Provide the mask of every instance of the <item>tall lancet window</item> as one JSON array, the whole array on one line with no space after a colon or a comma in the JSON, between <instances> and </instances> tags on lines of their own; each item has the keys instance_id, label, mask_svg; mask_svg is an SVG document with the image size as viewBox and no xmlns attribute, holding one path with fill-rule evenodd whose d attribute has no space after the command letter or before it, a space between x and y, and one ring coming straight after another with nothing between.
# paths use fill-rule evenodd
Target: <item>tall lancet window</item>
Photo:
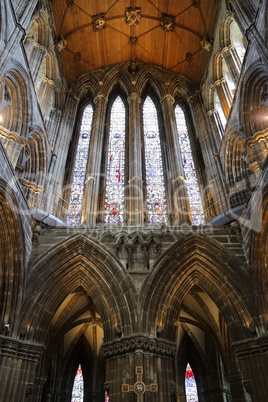
<instances>
[{"instance_id":1,"label":"tall lancet window","mask_svg":"<svg viewBox=\"0 0 268 402\"><path fill-rule=\"evenodd\" d=\"M181 107L178 104L175 109L175 114L177 126L179 141L182 154L182 158L184 171L186 180L186 186L188 194L190 206L190 211L192 219L192 223L196 225L205 223L204 214L199 187L192 155L191 147L188 134L186 122L184 113Z\"/></svg>"},{"instance_id":2,"label":"tall lancet window","mask_svg":"<svg viewBox=\"0 0 268 402\"><path fill-rule=\"evenodd\" d=\"M123 224L124 210L124 169L125 147L125 107L122 99L118 96L115 100L112 106L111 111L110 125L108 154L106 187L105 206L105 223L119 225Z\"/></svg>"},{"instance_id":3,"label":"tall lancet window","mask_svg":"<svg viewBox=\"0 0 268 402\"><path fill-rule=\"evenodd\" d=\"M145 161L146 173L147 195L148 221L149 225L154 225L165 224L167 220L166 211L166 201L164 181L162 160L157 112L155 105L151 98L147 96L144 103L143 110L144 143L145 147Z\"/></svg>"},{"instance_id":4,"label":"tall lancet window","mask_svg":"<svg viewBox=\"0 0 268 402\"><path fill-rule=\"evenodd\" d=\"M93 113L93 108L90 104L85 107L82 119L77 151L72 182L71 189L69 209L67 220L67 224L76 226L80 224L81 209L85 178L88 155Z\"/></svg>"},{"instance_id":5,"label":"tall lancet window","mask_svg":"<svg viewBox=\"0 0 268 402\"><path fill-rule=\"evenodd\" d=\"M186 368L185 379L185 383L186 401L189 402L198 402L198 395L196 383L194 375L190 365L188 363Z\"/></svg>"},{"instance_id":6,"label":"tall lancet window","mask_svg":"<svg viewBox=\"0 0 268 402\"><path fill-rule=\"evenodd\" d=\"M71 402L83 402L84 400L84 384L82 370L81 365L79 365L74 379L74 383L73 385Z\"/></svg>"}]
</instances>

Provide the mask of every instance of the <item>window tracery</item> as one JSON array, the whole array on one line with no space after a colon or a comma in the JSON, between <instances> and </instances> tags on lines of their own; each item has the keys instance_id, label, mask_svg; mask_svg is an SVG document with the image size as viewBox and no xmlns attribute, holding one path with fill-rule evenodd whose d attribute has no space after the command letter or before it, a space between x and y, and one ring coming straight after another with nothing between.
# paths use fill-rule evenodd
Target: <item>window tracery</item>
<instances>
[{"instance_id":1,"label":"window tracery","mask_svg":"<svg viewBox=\"0 0 268 402\"><path fill-rule=\"evenodd\" d=\"M105 207L105 223L108 224L122 225L124 216L124 175L125 153L125 107L122 99L118 96L115 100L112 106L111 113L110 125L107 172L106 184Z\"/></svg>"},{"instance_id":2,"label":"window tracery","mask_svg":"<svg viewBox=\"0 0 268 402\"><path fill-rule=\"evenodd\" d=\"M205 223L204 214L199 187L196 174L191 148L184 112L180 106L176 104L175 111L176 122L177 124L178 136L181 150L183 166L186 180L186 185L190 206L190 211L192 219L192 223L196 225L203 224Z\"/></svg>"},{"instance_id":3,"label":"window tracery","mask_svg":"<svg viewBox=\"0 0 268 402\"><path fill-rule=\"evenodd\" d=\"M82 201L84 189L85 176L86 172L86 167L88 155L92 121L93 115L93 107L89 104L84 110L80 132L77 150L72 182L71 189L69 209L67 220L67 224L70 225L76 226L80 224L80 220Z\"/></svg>"},{"instance_id":4,"label":"window tracery","mask_svg":"<svg viewBox=\"0 0 268 402\"><path fill-rule=\"evenodd\" d=\"M147 188L147 198L148 220L148 224L153 225L166 224L167 219L166 208L166 199L164 181L163 169L161 152L159 132L157 113L155 105L151 98L147 96L144 102L143 109L143 118L145 153L146 182Z\"/></svg>"}]
</instances>

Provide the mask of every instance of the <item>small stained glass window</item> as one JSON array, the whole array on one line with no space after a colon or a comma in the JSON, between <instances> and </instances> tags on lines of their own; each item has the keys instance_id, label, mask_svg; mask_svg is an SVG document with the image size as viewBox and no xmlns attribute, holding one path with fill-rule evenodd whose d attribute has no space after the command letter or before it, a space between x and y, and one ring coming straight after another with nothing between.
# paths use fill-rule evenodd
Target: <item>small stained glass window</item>
<instances>
[{"instance_id":1,"label":"small stained glass window","mask_svg":"<svg viewBox=\"0 0 268 402\"><path fill-rule=\"evenodd\" d=\"M108 154L107 177L106 185L105 208L105 224L123 225L124 209L124 169L125 147L125 107L122 99L118 96L115 100L112 106L111 111Z\"/></svg>"},{"instance_id":2,"label":"small stained glass window","mask_svg":"<svg viewBox=\"0 0 268 402\"><path fill-rule=\"evenodd\" d=\"M79 365L74 379L74 383L73 385L71 402L83 402L84 400L84 384L82 370L81 365Z\"/></svg>"},{"instance_id":3,"label":"small stained glass window","mask_svg":"<svg viewBox=\"0 0 268 402\"><path fill-rule=\"evenodd\" d=\"M93 110L92 105L88 105L84 110L80 132L73 176L71 188L70 200L69 209L67 220L67 225L71 225L76 226L80 224L80 220L82 201L83 195L87 161L88 157L90 136L91 132L92 119L93 115Z\"/></svg>"},{"instance_id":4,"label":"small stained glass window","mask_svg":"<svg viewBox=\"0 0 268 402\"><path fill-rule=\"evenodd\" d=\"M186 368L185 379L185 383L186 401L189 402L198 402L198 396L196 383L194 375L190 365L188 363Z\"/></svg>"},{"instance_id":5,"label":"small stained glass window","mask_svg":"<svg viewBox=\"0 0 268 402\"><path fill-rule=\"evenodd\" d=\"M109 397L108 392L109 391L105 390L105 402L109 402Z\"/></svg>"},{"instance_id":6,"label":"small stained glass window","mask_svg":"<svg viewBox=\"0 0 268 402\"><path fill-rule=\"evenodd\" d=\"M181 107L178 104L175 109L175 114L178 132L179 141L182 155L182 159L186 182L186 186L189 198L190 210L193 225L205 224L204 214L199 187L192 155L191 147L189 139L185 117L184 113Z\"/></svg>"},{"instance_id":7,"label":"small stained glass window","mask_svg":"<svg viewBox=\"0 0 268 402\"><path fill-rule=\"evenodd\" d=\"M162 159L160 143L159 130L157 112L155 105L151 98L148 95L144 102L143 111L144 141L145 149L145 161L146 173L147 195L148 221L149 225L159 225L166 224L167 219L166 208L166 199L164 181Z\"/></svg>"}]
</instances>

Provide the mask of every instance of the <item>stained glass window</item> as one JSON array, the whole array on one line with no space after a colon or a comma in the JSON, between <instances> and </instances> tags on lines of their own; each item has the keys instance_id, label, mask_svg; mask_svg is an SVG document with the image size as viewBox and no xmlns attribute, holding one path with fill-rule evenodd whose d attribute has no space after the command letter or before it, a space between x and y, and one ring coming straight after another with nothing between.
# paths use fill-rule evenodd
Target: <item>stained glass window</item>
<instances>
[{"instance_id":1,"label":"stained glass window","mask_svg":"<svg viewBox=\"0 0 268 402\"><path fill-rule=\"evenodd\" d=\"M89 149L89 145L91 130L93 111L92 105L88 105L84 110L81 127L76 157L71 190L69 209L67 220L67 224L76 226L80 224L80 219L85 177L87 161Z\"/></svg>"},{"instance_id":2,"label":"stained glass window","mask_svg":"<svg viewBox=\"0 0 268 402\"><path fill-rule=\"evenodd\" d=\"M148 96L145 100L143 108L144 141L145 149L145 161L146 173L147 195L148 223L151 225L165 224L167 219L166 214L166 202L164 181L162 161L160 142L158 121L156 108L152 99Z\"/></svg>"},{"instance_id":3,"label":"stained glass window","mask_svg":"<svg viewBox=\"0 0 268 402\"><path fill-rule=\"evenodd\" d=\"M198 396L196 383L194 375L189 363L188 363L186 368L185 379L186 402L198 402Z\"/></svg>"},{"instance_id":4,"label":"stained glass window","mask_svg":"<svg viewBox=\"0 0 268 402\"><path fill-rule=\"evenodd\" d=\"M118 96L115 100L112 107L111 112L108 155L107 178L106 185L105 208L105 223L119 225L123 224L124 206L124 167L125 145L125 107L121 98Z\"/></svg>"},{"instance_id":5,"label":"stained glass window","mask_svg":"<svg viewBox=\"0 0 268 402\"><path fill-rule=\"evenodd\" d=\"M105 402L109 402L109 399L108 392L109 391L105 390Z\"/></svg>"},{"instance_id":6,"label":"stained glass window","mask_svg":"<svg viewBox=\"0 0 268 402\"><path fill-rule=\"evenodd\" d=\"M72 392L72 395L71 402L83 402L84 398L84 386L82 370L81 365L79 365L75 376Z\"/></svg>"},{"instance_id":7,"label":"stained glass window","mask_svg":"<svg viewBox=\"0 0 268 402\"><path fill-rule=\"evenodd\" d=\"M188 195L190 206L190 211L192 219L192 223L195 225L203 224L205 223L204 214L199 187L198 183L192 155L191 148L186 123L185 116L183 110L178 104L175 109L175 114L177 125L179 141L182 155L183 166L184 170Z\"/></svg>"}]
</instances>

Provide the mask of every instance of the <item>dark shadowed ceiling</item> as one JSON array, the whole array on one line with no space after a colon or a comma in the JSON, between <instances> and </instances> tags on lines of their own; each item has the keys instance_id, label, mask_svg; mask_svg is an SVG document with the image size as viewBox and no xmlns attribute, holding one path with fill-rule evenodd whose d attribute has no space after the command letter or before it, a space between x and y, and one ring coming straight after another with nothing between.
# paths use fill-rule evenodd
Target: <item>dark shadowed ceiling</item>
<instances>
[{"instance_id":1,"label":"dark shadowed ceiling","mask_svg":"<svg viewBox=\"0 0 268 402\"><path fill-rule=\"evenodd\" d=\"M60 51L68 82L86 72L113 64L128 61L132 62L139 61L155 64L159 66L185 75L198 84L202 78L209 53L209 43L212 39L212 34L216 8L216 0L60 0L54 0L52 5Z\"/></svg>"}]
</instances>

